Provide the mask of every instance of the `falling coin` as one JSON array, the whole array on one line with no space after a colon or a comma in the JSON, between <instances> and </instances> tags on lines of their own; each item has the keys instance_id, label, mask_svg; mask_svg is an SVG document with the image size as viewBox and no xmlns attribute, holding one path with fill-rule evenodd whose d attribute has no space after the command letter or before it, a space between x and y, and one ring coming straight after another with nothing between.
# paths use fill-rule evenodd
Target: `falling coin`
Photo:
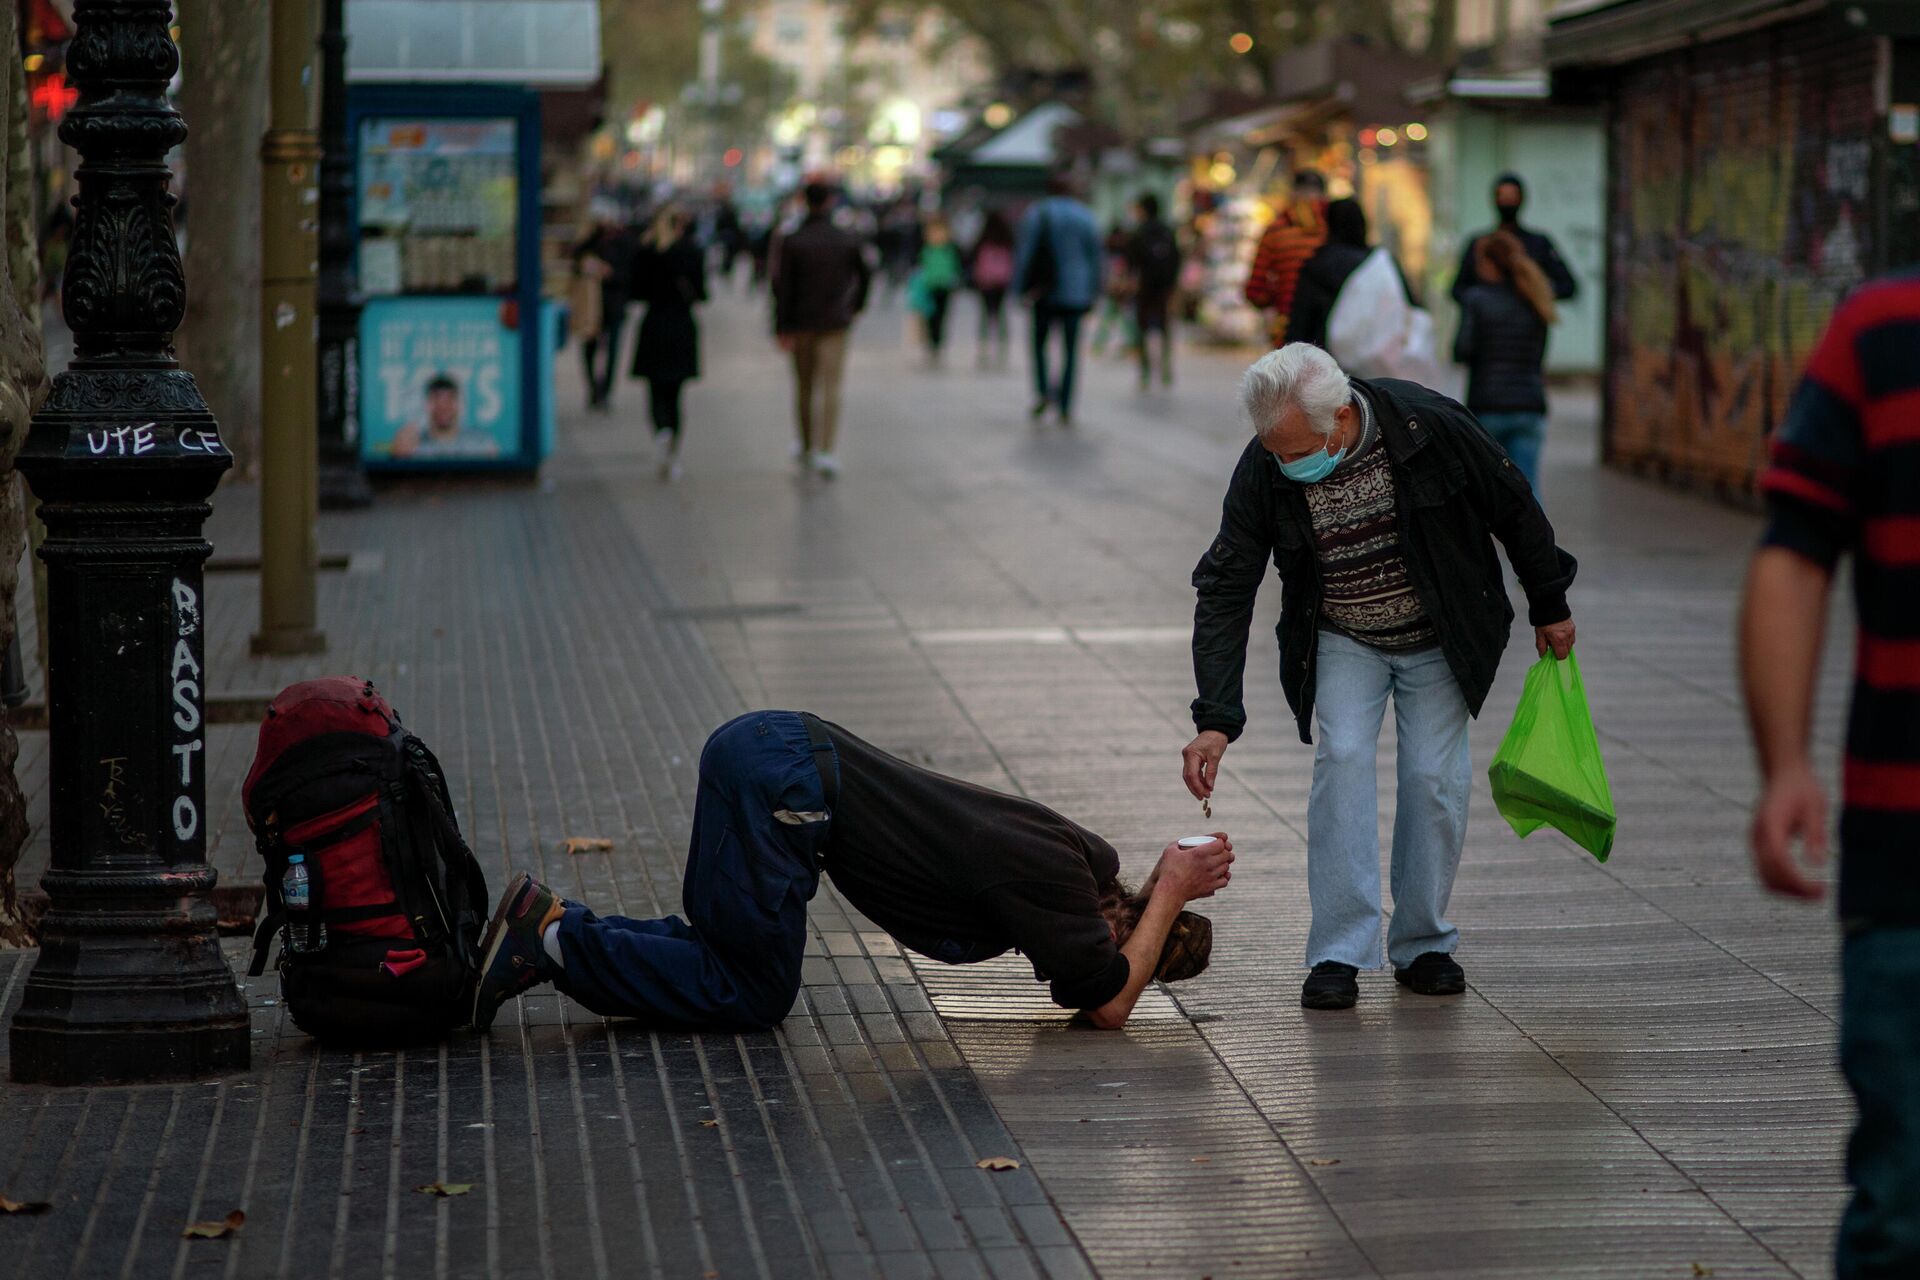
<instances>
[{"instance_id":1,"label":"falling coin","mask_svg":"<svg viewBox=\"0 0 1920 1280\"><path fill-rule=\"evenodd\" d=\"M1210 819L1211 815L1210 799L1202 797L1203 817Z\"/></svg>"}]
</instances>

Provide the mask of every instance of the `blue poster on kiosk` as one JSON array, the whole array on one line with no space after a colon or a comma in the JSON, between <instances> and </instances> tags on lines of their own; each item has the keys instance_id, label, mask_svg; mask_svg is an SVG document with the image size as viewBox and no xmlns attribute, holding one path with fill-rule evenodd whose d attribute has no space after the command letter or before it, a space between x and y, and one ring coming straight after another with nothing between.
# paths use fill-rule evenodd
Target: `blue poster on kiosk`
<instances>
[{"instance_id":1,"label":"blue poster on kiosk","mask_svg":"<svg viewBox=\"0 0 1920 1280\"><path fill-rule=\"evenodd\" d=\"M551 339L539 293L538 96L515 88L408 86L355 87L350 99L350 130L354 141L358 280L364 304L359 333L359 438L362 461L371 470L532 470L549 447Z\"/></svg>"}]
</instances>

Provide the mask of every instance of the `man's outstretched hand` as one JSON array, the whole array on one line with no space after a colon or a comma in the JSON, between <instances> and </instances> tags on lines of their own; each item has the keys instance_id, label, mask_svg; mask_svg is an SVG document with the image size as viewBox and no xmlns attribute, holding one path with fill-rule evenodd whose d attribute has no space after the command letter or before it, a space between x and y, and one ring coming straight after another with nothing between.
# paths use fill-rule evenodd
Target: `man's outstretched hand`
<instances>
[{"instance_id":1,"label":"man's outstretched hand","mask_svg":"<svg viewBox=\"0 0 1920 1280\"><path fill-rule=\"evenodd\" d=\"M1207 730L1199 733L1183 750L1183 779L1190 792L1197 798L1204 800L1211 796L1215 786L1220 761L1229 744L1226 736L1219 731Z\"/></svg>"},{"instance_id":2,"label":"man's outstretched hand","mask_svg":"<svg viewBox=\"0 0 1920 1280\"><path fill-rule=\"evenodd\" d=\"M1234 848L1225 833L1214 833L1215 839L1210 844L1186 849L1176 842L1166 847L1151 878L1155 891L1175 894L1182 903L1211 896L1230 882Z\"/></svg>"}]
</instances>

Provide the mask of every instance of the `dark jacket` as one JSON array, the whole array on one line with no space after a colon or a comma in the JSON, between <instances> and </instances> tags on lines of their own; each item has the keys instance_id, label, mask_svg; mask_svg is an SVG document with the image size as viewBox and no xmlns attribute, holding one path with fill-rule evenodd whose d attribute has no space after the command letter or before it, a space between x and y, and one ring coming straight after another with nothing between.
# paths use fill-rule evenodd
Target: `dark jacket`
<instances>
[{"instance_id":1,"label":"dark jacket","mask_svg":"<svg viewBox=\"0 0 1920 1280\"><path fill-rule=\"evenodd\" d=\"M1326 348L1330 314L1341 288L1372 251L1365 246L1329 242L1321 245L1302 267L1297 281L1285 334L1286 342L1302 342Z\"/></svg>"},{"instance_id":2,"label":"dark jacket","mask_svg":"<svg viewBox=\"0 0 1920 1280\"><path fill-rule=\"evenodd\" d=\"M1557 299L1564 300L1573 298L1577 292L1577 282L1549 237L1542 233L1521 228L1517 223L1507 228L1520 239L1529 256L1547 275ZM1490 229L1467 239L1450 293L1455 302L1463 302L1465 293L1479 281L1474 270L1473 254L1479 241L1484 235L1493 234Z\"/></svg>"},{"instance_id":3,"label":"dark jacket","mask_svg":"<svg viewBox=\"0 0 1920 1280\"><path fill-rule=\"evenodd\" d=\"M1398 493L1399 529L1409 574L1471 713L1479 714L1506 647L1513 614L1490 535L1499 538L1527 595L1530 624L1542 627L1571 617L1565 596L1576 570L1575 558L1556 547L1552 528L1523 476L1462 405L1412 382L1354 379L1355 390L1367 398L1381 429ZM1251 618L1269 558L1278 567L1283 605L1278 629L1282 684L1303 742L1311 742L1321 584L1304 486L1286 479L1257 438L1243 452L1228 488L1220 531L1192 574L1197 596L1192 652L1198 693L1191 709L1196 727L1237 738L1247 722L1241 692Z\"/></svg>"},{"instance_id":4,"label":"dark jacket","mask_svg":"<svg viewBox=\"0 0 1920 1280\"><path fill-rule=\"evenodd\" d=\"M610 324L614 315L625 308L630 299L630 276L635 245L633 234L597 225L585 240L576 245L572 255L576 270L587 255L597 256L609 269L600 282L603 309Z\"/></svg>"},{"instance_id":5,"label":"dark jacket","mask_svg":"<svg viewBox=\"0 0 1920 1280\"><path fill-rule=\"evenodd\" d=\"M1468 368L1466 405L1472 412L1546 412L1546 400L1543 367L1549 328L1534 308L1509 285L1481 282L1463 292L1453 359Z\"/></svg>"},{"instance_id":6,"label":"dark jacket","mask_svg":"<svg viewBox=\"0 0 1920 1280\"><path fill-rule=\"evenodd\" d=\"M834 225L828 215L812 215L780 241L772 284L776 333L827 332L848 329L865 304L871 275L858 237Z\"/></svg>"},{"instance_id":7,"label":"dark jacket","mask_svg":"<svg viewBox=\"0 0 1920 1280\"><path fill-rule=\"evenodd\" d=\"M668 380L685 380L700 377L698 325L692 307L707 300L703 255L690 231L663 252L646 245L635 250L631 275L634 298L647 307L636 342L630 371L632 377Z\"/></svg>"}]
</instances>

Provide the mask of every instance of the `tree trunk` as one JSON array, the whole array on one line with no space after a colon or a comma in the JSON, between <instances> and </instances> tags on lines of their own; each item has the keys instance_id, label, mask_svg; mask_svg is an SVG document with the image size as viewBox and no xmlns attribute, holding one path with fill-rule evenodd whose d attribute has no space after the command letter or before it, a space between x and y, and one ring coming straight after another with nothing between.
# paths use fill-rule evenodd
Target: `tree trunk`
<instances>
[{"instance_id":1,"label":"tree trunk","mask_svg":"<svg viewBox=\"0 0 1920 1280\"><path fill-rule=\"evenodd\" d=\"M0 135L0 173L4 179L4 195L0 197L0 217L4 217L4 257L0 259L0 651L13 640L16 630L15 594L20 556L26 540L24 487L13 472L13 458L47 385L38 308L39 255L32 157L27 135L28 107L24 74L16 57L5 60L5 130ZM27 941L19 921L13 871L28 836L24 797L14 773L19 745L11 726L0 719L0 943L20 944ZM0 9L0 48L17 49L16 8L10 4Z\"/></svg>"},{"instance_id":2,"label":"tree trunk","mask_svg":"<svg viewBox=\"0 0 1920 1280\"><path fill-rule=\"evenodd\" d=\"M1424 53L1427 58L1437 63L1450 66L1456 58L1459 11L1458 0L1432 0L1429 29Z\"/></svg>"},{"instance_id":3,"label":"tree trunk","mask_svg":"<svg viewBox=\"0 0 1920 1280\"><path fill-rule=\"evenodd\" d=\"M260 144L266 127L268 0L177 0L181 50L180 107L190 130L185 144L187 313L174 342L182 365L192 371L235 457L235 475L256 476L261 403L258 323L260 288Z\"/></svg>"}]
</instances>

